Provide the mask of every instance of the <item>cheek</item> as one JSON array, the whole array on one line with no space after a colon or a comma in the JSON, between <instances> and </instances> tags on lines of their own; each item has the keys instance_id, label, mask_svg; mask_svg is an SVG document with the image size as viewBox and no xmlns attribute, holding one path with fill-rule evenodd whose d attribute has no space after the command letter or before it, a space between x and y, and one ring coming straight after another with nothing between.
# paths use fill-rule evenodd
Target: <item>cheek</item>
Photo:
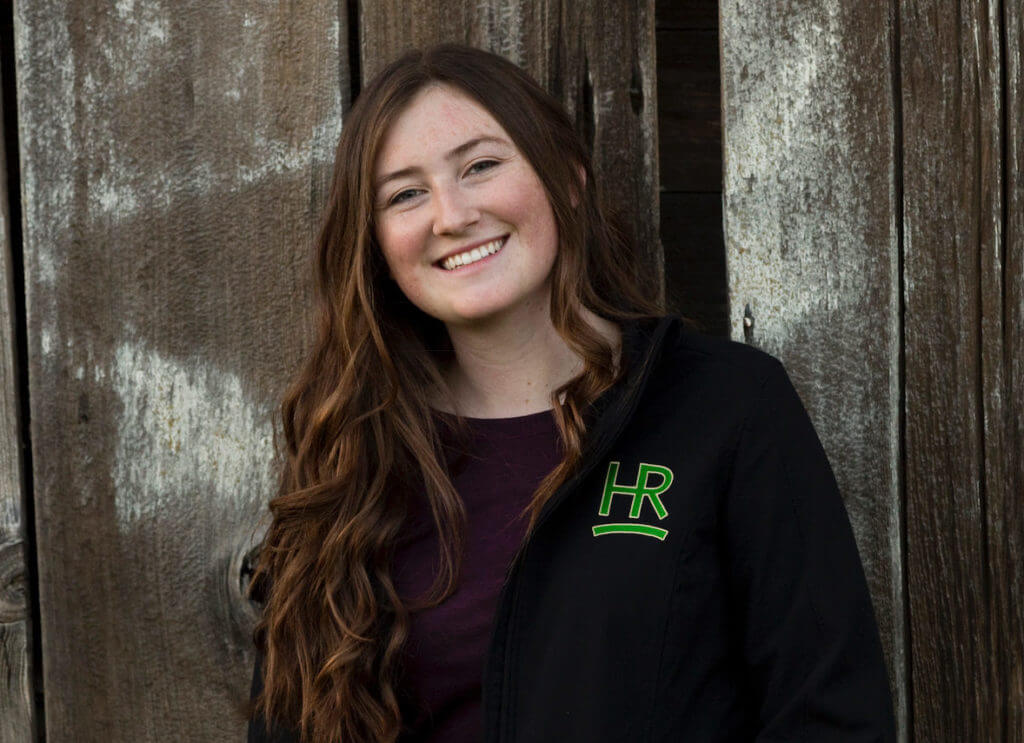
<instances>
[{"instance_id":1,"label":"cheek","mask_svg":"<svg viewBox=\"0 0 1024 743\"><path fill-rule=\"evenodd\" d=\"M534 177L521 179L514 187L504 189L501 194L502 201L506 206L506 212L508 219L520 225L528 231L534 239L542 239L553 247L557 245L557 229L552 210L545 191L539 180Z\"/></svg>"},{"instance_id":2,"label":"cheek","mask_svg":"<svg viewBox=\"0 0 1024 743\"><path fill-rule=\"evenodd\" d=\"M533 192L532 197L529 202L529 214L534 235L539 242L550 251L552 259L558 248L558 232L552 208L543 189L538 187L537 191Z\"/></svg>"},{"instance_id":3,"label":"cheek","mask_svg":"<svg viewBox=\"0 0 1024 743\"><path fill-rule=\"evenodd\" d=\"M406 226L396 221L390 221L378 226L375 232L376 238L385 259L392 271L401 270L402 265L407 263L413 258L417 251L417 238L415 233Z\"/></svg>"},{"instance_id":4,"label":"cheek","mask_svg":"<svg viewBox=\"0 0 1024 743\"><path fill-rule=\"evenodd\" d=\"M550 208L547 202L546 193L540 183L531 177L521 177L509 187L504 189L504 198L510 209L518 216L525 218L536 218L542 215L544 210Z\"/></svg>"}]
</instances>

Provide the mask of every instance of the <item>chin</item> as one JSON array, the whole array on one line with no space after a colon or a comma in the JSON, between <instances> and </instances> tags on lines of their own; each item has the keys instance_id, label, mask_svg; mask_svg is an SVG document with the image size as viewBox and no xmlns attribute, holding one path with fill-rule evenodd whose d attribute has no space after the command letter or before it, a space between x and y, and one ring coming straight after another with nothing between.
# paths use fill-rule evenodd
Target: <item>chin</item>
<instances>
[{"instance_id":1,"label":"chin","mask_svg":"<svg viewBox=\"0 0 1024 743\"><path fill-rule=\"evenodd\" d=\"M460 307L450 312L449 317L443 321L449 324L464 325L475 324L483 324L502 318L500 317L512 308L504 306L490 304L470 307Z\"/></svg>"}]
</instances>

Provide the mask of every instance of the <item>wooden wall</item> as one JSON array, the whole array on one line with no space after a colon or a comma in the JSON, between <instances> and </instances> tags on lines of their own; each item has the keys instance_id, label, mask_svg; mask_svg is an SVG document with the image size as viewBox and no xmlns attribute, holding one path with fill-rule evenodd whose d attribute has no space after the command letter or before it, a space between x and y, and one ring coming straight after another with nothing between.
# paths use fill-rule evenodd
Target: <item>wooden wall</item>
<instances>
[{"instance_id":1,"label":"wooden wall","mask_svg":"<svg viewBox=\"0 0 1024 743\"><path fill-rule=\"evenodd\" d=\"M1021 69L1023 8L1019 2L965 2L953 11L937 0L917 0L901 4L899 15L903 240L907 569L914 732L918 740L1024 741L1024 323L1024 190L1021 179L1024 124Z\"/></svg>"},{"instance_id":2,"label":"wooden wall","mask_svg":"<svg viewBox=\"0 0 1024 743\"><path fill-rule=\"evenodd\" d=\"M245 730L238 706L245 695L252 662L249 633L256 614L242 595L244 557L271 489L271 402L299 354L309 280L306 252L329 176L347 82L346 32L335 1L297 0L285 4L221 3L144 0L97 3L38 0L16 4L14 17L32 452L46 741L240 741Z\"/></svg>"},{"instance_id":3,"label":"wooden wall","mask_svg":"<svg viewBox=\"0 0 1024 743\"><path fill-rule=\"evenodd\" d=\"M1024 741L1024 457L1024 313L1021 62L1023 21L1020 3L907 0L887 3L789 1L756 7L741 0L721 0L725 233L731 336L759 345L783 359L813 417L835 469L864 559L887 654L902 741Z\"/></svg>"},{"instance_id":4,"label":"wooden wall","mask_svg":"<svg viewBox=\"0 0 1024 743\"><path fill-rule=\"evenodd\" d=\"M404 47L441 40L469 41L519 62L564 101L586 136L615 203L648 205L631 216L641 239L635 265L652 290L712 332L759 345L783 360L811 414L840 482L868 576L890 669L901 741L1024 741L1024 457L1024 286L1022 12L1019 3L975 0L951 10L938 0L753 4L739 0L653 3L385 0L294 0L281 4L147 0L93 3L28 0L2 6L14 30L1 36L9 163L0 159L0 384L0 679L0 742L95 740L242 739L255 609L244 600L249 556L273 482L270 418L279 389L302 352L310 280L307 258L344 114L362 83Z\"/></svg>"}]
</instances>

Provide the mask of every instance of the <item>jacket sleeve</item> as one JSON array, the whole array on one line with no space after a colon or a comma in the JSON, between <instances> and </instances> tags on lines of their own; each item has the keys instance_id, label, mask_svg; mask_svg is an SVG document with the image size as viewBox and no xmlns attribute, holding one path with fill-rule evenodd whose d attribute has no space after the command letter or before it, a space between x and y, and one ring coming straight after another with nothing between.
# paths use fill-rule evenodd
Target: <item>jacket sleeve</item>
<instances>
[{"instance_id":1,"label":"jacket sleeve","mask_svg":"<svg viewBox=\"0 0 1024 743\"><path fill-rule=\"evenodd\" d=\"M738 609L739 643L758 713L756 742L813 741L820 743L869 743L895 741L895 726L887 671L870 596L848 516L827 457L809 417L782 364L773 357L739 437L732 476L725 502L725 527L727 575L732 605Z\"/></svg>"}]
</instances>

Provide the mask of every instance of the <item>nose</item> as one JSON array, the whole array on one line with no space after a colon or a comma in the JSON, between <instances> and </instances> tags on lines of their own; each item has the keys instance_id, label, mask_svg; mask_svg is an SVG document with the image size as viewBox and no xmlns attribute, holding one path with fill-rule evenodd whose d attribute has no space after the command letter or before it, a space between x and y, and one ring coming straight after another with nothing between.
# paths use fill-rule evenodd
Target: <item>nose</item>
<instances>
[{"instance_id":1,"label":"nose","mask_svg":"<svg viewBox=\"0 0 1024 743\"><path fill-rule=\"evenodd\" d=\"M434 235L459 234L479 219L479 213L477 209L472 203L470 197L456 184L437 187L435 191L435 210L433 224Z\"/></svg>"}]
</instances>

